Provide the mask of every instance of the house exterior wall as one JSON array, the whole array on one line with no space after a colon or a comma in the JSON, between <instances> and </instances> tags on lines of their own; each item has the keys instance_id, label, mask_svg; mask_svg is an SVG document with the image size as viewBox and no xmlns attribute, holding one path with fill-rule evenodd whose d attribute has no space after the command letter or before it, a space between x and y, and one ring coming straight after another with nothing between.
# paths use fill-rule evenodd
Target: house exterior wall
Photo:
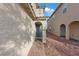
<instances>
[{"instance_id":1,"label":"house exterior wall","mask_svg":"<svg viewBox=\"0 0 79 59\"><path fill-rule=\"evenodd\" d=\"M32 45L34 36L34 31L33 26L34 28L33 24L34 25L32 20L25 11L21 8L19 4L14 4L10 3L12 4L0 4L0 55L4 55L2 56L6 55L6 56L10 55L8 56L12 55L10 56L23 55L27 55Z\"/></svg>"},{"instance_id":2,"label":"house exterior wall","mask_svg":"<svg viewBox=\"0 0 79 59\"><path fill-rule=\"evenodd\" d=\"M39 6L38 8L38 5L34 3L31 4L32 6L36 16L38 18L34 21L34 25L36 22L39 22L42 23L42 26L43 28L42 28L42 41L43 43L46 43L46 29L47 29L47 21L46 21L46 18L44 17L44 8L41 7ZM35 30L35 33L36 33L36 30ZM35 29L36 29L36 28Z\"/></svg>"},{"instance_id":3,"label":"house exterior wall","mask_svg":"<svg viewBox=\"0 0 79 59\"><path fill-rule=\"evenodd\" d=\"M45 10L41 9L35 9L36 18L37 17L43 17L44 15L43 11Z\"/></svg>"},{"instance_id":4,"label":"house exterior wall","mask_svg":"<svg viewBox=\"0 0 79 59\"><path fill-rule=\"evenodd\" d=\"M36 17L43 17L44 15L44 8L37 8L37 4L33 3L31 4L33 8L36 15Z\"/></svg>"},{"instance_id":5,"label":"house exterior wall","mask_svg":"<svg viewBox=\"0 0 79 59\"><path fill-rule=\"evenodd\" d=\"M59 36L60 36L60 27L63 23L66 27L66 39L69 39L69 32L70 34L69 29L69 24L75 21L79 21L79 7L78 9L79 5L79 4L73 3L69 4L71 3L66 4L66 3L62 5L54 14L48 21L48 27L51 27L51 31L53 32L50 33L53 33ZM64 14L63 12L64 8L67 8L66 12ZM51 25L53 26L50 26ZM48 28L48 30L49 30L49 29ZM52 30L52 29L53 29L54 30Z\"/></svg>"}]
</instances>

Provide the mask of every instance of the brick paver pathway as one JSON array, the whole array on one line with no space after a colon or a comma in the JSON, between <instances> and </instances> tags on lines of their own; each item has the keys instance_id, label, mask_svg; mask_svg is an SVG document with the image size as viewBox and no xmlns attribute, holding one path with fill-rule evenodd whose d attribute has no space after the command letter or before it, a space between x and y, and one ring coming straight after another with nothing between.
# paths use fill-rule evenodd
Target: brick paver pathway
<instances>
[{"instance_id":1,"label":"brick paver pathway","mask_svg":"<svg viewBox=\"0 0 79 59\"><path fill-rule=\"evenodd\" d=\"M47 39L46 44L43 44L43 43L39 41L35 41L28 55L31 56L45 56L43 55L48 56L79 56L79 42L77 41L67 40L63 38L61 38L52 34L48 33L47 32L47 36L46 41Z\"/></svg>"},{"instance_id":2,"label":"brick paver pathway","mask_svg":"<svg viewBox=\"0 0 79 59\"><path fill-rule=\"evenodd\" d=\"M45 54L44 45L40 40L39 42L38 40L34 42L32 47L31 48L31 49L28 55L31 56L44 56Z\"/></svg>"}]
</instances>

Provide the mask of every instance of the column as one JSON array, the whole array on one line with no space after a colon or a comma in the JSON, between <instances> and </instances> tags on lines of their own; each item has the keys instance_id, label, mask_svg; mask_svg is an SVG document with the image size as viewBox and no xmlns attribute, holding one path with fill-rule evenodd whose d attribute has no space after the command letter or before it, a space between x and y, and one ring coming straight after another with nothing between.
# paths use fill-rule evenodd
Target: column
<instances>
[{"instance_id":1,"label":"column","mask_svg":"<svg viewBox=\"0 0 79 59\"><path fill-rule=\"evenodd\" d=\"M43 26L43 31L42 36L43 34L42 39L43 37L42 42L45 43L46 43L46 25L44 21Z\"/></svg>"},{"instance_id":2,"label":"column","mask_svg":"<svg viewBox=\"0 0 79 59\"><path fill-rule=\"evenodd\" d=\"M43 30L43 43L46 43L46 30Z\"/></svg>"},{"instance_id":3,"label":"column","mask_svg":"<svg viewBox=\"0 0 79 59\"><path fill-rule=\"evenodd\" d=\"M69 26L67 24L66 29L66 39L69 40Z\"/></svg>"}]
</instances>

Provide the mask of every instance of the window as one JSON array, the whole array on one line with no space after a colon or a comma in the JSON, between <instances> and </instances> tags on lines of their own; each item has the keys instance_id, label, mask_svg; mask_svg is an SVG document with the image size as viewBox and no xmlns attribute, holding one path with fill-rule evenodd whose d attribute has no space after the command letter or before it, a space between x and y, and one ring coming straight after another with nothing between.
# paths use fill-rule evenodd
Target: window
<instances>
[{"instance_id":1,"label":"window","mask_svg":"<svg viewBox=\"0 0 79 59\"><path fill-rule=\"evenodd\" d=\"M68 9L67 10L68 6L69 5L65 4L62 6L62 14L66 14L66 13Z\"/></svg>"},{"instance_id":2,"label":"window","mask_svg":"<svg viewBox=\"0 0 79 59\"><path fill-rule=\"evenodd\" d=\"M63 13L63 14L66 13L67 9L68 8L64 8Z\"/></svg>"}]
</instances>

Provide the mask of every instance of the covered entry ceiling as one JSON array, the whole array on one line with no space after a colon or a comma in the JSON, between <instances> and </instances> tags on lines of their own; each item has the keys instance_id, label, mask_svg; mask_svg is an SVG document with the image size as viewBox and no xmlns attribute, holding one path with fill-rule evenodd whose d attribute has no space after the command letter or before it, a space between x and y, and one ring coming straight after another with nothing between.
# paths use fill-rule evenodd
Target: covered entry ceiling
<instances>
[{"instance_id":1,"label":"covered entry ceiling","mask_svg":"<svg viewBox=\"0 0 79 59\"><path fill-rule=\"evenodd\" d=\"M75 21L71 23L70 22L69 29L70 27L69 33L70 31L70 39L72 39L79 40L79 21Z\"/></svg>"},{"instance_id":2,"label":"covered entry ceiling","mask_svg":"<svg viewBox=\"0 0 79 59\"><path fill-rule=\"evenodd\" d=\"M39 22L34 23L37 25L35 26L38 26L43 25L41 24L43 23Z\"/></svg>"}]
</instances>

